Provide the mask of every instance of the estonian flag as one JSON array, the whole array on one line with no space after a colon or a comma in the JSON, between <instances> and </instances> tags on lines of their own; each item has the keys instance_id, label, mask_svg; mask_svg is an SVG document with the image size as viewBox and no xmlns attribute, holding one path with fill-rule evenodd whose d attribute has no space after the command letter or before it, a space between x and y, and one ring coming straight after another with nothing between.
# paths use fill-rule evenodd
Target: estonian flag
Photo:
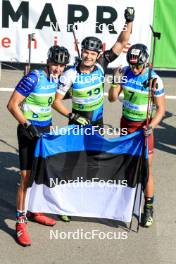
<instances>
[{"instance_id":1,"label":"estonian flag","mask_svg":"<svg viewBox=\"0 0 176 264\"><path fill-rule=\"evenodd\" d=\"M34 161L29 188L28 187L26 209L32 212L39 212L63 215L114 219L125 222L130 222L134 214L140 217L141 193L144 189L148 173L147 166L147 157L144 153L144 140L143 131L138 131L129 135L110 139L104 138L97 133L93 135L86 135L85 132L86 127L82 127L78 136L74 132L75 126L67 126L65 135L62 133L58 135L43 135L37 142Z\"/></svg>"}]
</instances>

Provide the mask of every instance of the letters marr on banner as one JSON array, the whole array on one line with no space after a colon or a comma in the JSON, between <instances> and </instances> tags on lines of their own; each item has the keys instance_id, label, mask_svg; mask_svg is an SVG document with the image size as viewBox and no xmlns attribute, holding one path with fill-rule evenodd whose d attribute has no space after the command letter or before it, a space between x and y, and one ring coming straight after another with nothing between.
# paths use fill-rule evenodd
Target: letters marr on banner
<instances>
[{"instance_id":1,"label":"letters marr on banner","mask_svg":"<svg viewBox=\"0 0 176 264\"><path fill-rule=\"evenodd\" d=\"M71 62L73 62L76 55L75 45L71 27L76 24L78 25L78 30L76 31L76 35L79 48L80 47L81 40L87 36L96 36L102 40L105 49L109 49L116 40L124 25L124 11L127 6L127 1L121 0L112 0L110 5L109 1L99 0L92 0L88 1L84 0L75 0L74 3L70 0L60 1L54 0L50 2L43 0L38 0L22 1L14 0L6 1L2 0L0 3L0 13L2 16L0 27L0 53L1 61L22 62L27 62L28 60L29 44L28 35L35 32L35 38L32 45L31 63L45 63L48 48L52 45L60 45L68 48L72 56ZM135 9L138 10L135 20L135 25L131 36L129 45L137 41L146 44L150 50L151 38L150 34L146 34L150 23L152 25L153 13L153 0L145 3L146 8L144 13L139 11L143 8L144 0L139 1L135 0L133 4ZM126 61L124 53L113 63L109 66L114 67L119 63L125 65Z\"/></svg>"}]
</instances>

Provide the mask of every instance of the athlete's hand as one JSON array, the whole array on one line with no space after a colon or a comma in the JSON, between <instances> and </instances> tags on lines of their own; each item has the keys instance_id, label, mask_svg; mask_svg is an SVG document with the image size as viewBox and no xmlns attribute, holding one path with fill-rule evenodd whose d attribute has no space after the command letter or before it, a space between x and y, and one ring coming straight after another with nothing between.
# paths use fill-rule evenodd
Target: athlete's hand
<instances>
[{"instance_id":1,"label":"athlete's hand","mask_svg":"<svg viewBox=\"0 0 176 264\"><path fill-rule=\"evenodd\" d=\"M145 88L149 87L153 89L151 90L155 92L158 88L157 78L152 78L148 81L145 81L143 84Z\"/></svg>"},{"instance_id":2,"label":"athlete's hand","mask_svg":"<svg viewBox=\"0 0 176 264\"><path fill-rule=\"evenodd\" d=\"M157 78L152 78L149 82L149 87L151 87L154 92L158 89L158 87Z\"/></svg>"},{"instance_id":3,"label":"athlete's hand","mask_svg":"<svg viewBox=\"0 0 176 264\"><path fill-rule=\"evenodd\" d=\"M121 82L122 76L123 74L122 67L120 64L120 66L114 69L113 70L113 84L120 84Z\"/></svg>"},{"instance_id":4,"label":"athlete's hand","mask_svg":"<svg viewBox=\"0 0 176 264\"><path fill-rule=\"evenodd\" d=\"M135 13L135 11L133 7L127 7L125 10L124 16L126 20L126 22L133 22Z\"/></svg>"},{"instance_id":5,"label":"athlete's hand","mask_svg":"<svg viewBox=\"0 0 176 264\"><path fill-rule=\"evenodd\" d=\"M90 124L90 120L86 118L81 116L78 114L70 113L68 116L69 120L73 122L78 124L79 125L84 125L82 126L89 125Z\"/></svg>"},{"instance_id":6,"label":"athlete's hand","mask_svg":"<svg viewBox=\"0 0 176 264\"><path fill-rule=\"evenodd\" d=\"M29 137L33 139L36 138L40 137L40 134L35 126L29 123L26 123L23 125L26 130L27 134L28 132Z\"/></svg>"},{"instance_id":7,"label":"athlete's hand","mask_svg":"<svg viewBox=\"0 0 176 264\"><path fill-rule=\"evenodd\" d=\"M152 126L150 124L148 127L144 126L143 129L144 127L144 136L147 137L152 134L153 130Z\"/></svg>"}]
</instances>

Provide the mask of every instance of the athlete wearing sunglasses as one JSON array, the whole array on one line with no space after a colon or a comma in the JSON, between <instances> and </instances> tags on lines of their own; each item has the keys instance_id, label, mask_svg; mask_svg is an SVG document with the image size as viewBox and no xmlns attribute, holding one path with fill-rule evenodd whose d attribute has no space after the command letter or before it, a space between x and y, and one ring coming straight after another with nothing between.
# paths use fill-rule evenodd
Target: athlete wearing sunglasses
<instances>
[{"instance_id":1,"label":"athlete wearing sunglasses","mask_svg":"<svg viewBox=\"0 0 176 264\"><path fill-rule=\"evenodd\" d=\"M154 184L152 172L152 165L154 145L154 141L153 130L159 123L164 115L165 109L165 101L163 84L161 78L152 70L151 74L152 90L152 98L151 103L149 109L153 109L152 108L153 102L156 106L156 112L153 117L151 110L149 114L149 125L150 126L146 127L146 122L148 110L148 105L149 83L148 79L149 71L148 60L149 56L146 45L140 44L135 44L130 47L127 54L127 61L129 66L123 68L122 73L121 84L112 85L109 91L109 101L111 102L116 101L121 91L123 90L124 94L123 106L121 122L121 128L127 128L127 132L130 133L140 129L144 129L144 133L145 137L148 137L148 181L146 185L145 192L145 196L144 213L142 221L143 226L148 227L152 225L153 221L153 212L154 190Z\"/></svg>"}]
</instances>

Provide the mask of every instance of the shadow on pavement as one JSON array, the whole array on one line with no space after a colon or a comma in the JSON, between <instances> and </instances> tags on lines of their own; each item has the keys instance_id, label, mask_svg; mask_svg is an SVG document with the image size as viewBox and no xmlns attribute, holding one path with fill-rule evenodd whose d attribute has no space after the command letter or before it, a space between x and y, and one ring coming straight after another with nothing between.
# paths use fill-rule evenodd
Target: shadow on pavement
<instances>
[{"instance_id":1,"label":"shadow on pavement","mask_svg":"<svg viewBox=\"0 0 176 264\"><path fill-rule=\"evenodd\" d=\"M71 221L88 222L92 223L96 223L104 225L115 228L121 228L125 230L129 231L129 224L116 220L107 219L101 218L97 218L89 217L91 218L83 217L79 217L75 216L70 218L72 219Z\"/></svg>"},{"instance_id":2,"label":"shadow on pavement","mask_svg":"<svg viewBox=\"0 0 176 264\"><path fill-rule=\"evenodd\" d=\"M176 127L174 127L166 123L165 120L171 117L175 116L175 115L167 111L164 118L163 119L160 123L161 128L157 128L155 131L155 148L159 149L159 150L173 154L175 154L176 156Z\"/></svg>"},{"instance_id":3,"label":"shadow on pavement","mask_svg":"<svg viewBox=\"0 0 176 264\"><path fill-rule=\"evenodd\" d=\"M15 239L15 222L14 223L14 229L13 229L7 225L6 220L9 219L15 221L15 217L16 207L16 199L17 183L19 179L18 164L18 154L14 153L6 152L0 152L0 205L0 229L7 233L8 234Z\"/></svg>"}]
</instances>

